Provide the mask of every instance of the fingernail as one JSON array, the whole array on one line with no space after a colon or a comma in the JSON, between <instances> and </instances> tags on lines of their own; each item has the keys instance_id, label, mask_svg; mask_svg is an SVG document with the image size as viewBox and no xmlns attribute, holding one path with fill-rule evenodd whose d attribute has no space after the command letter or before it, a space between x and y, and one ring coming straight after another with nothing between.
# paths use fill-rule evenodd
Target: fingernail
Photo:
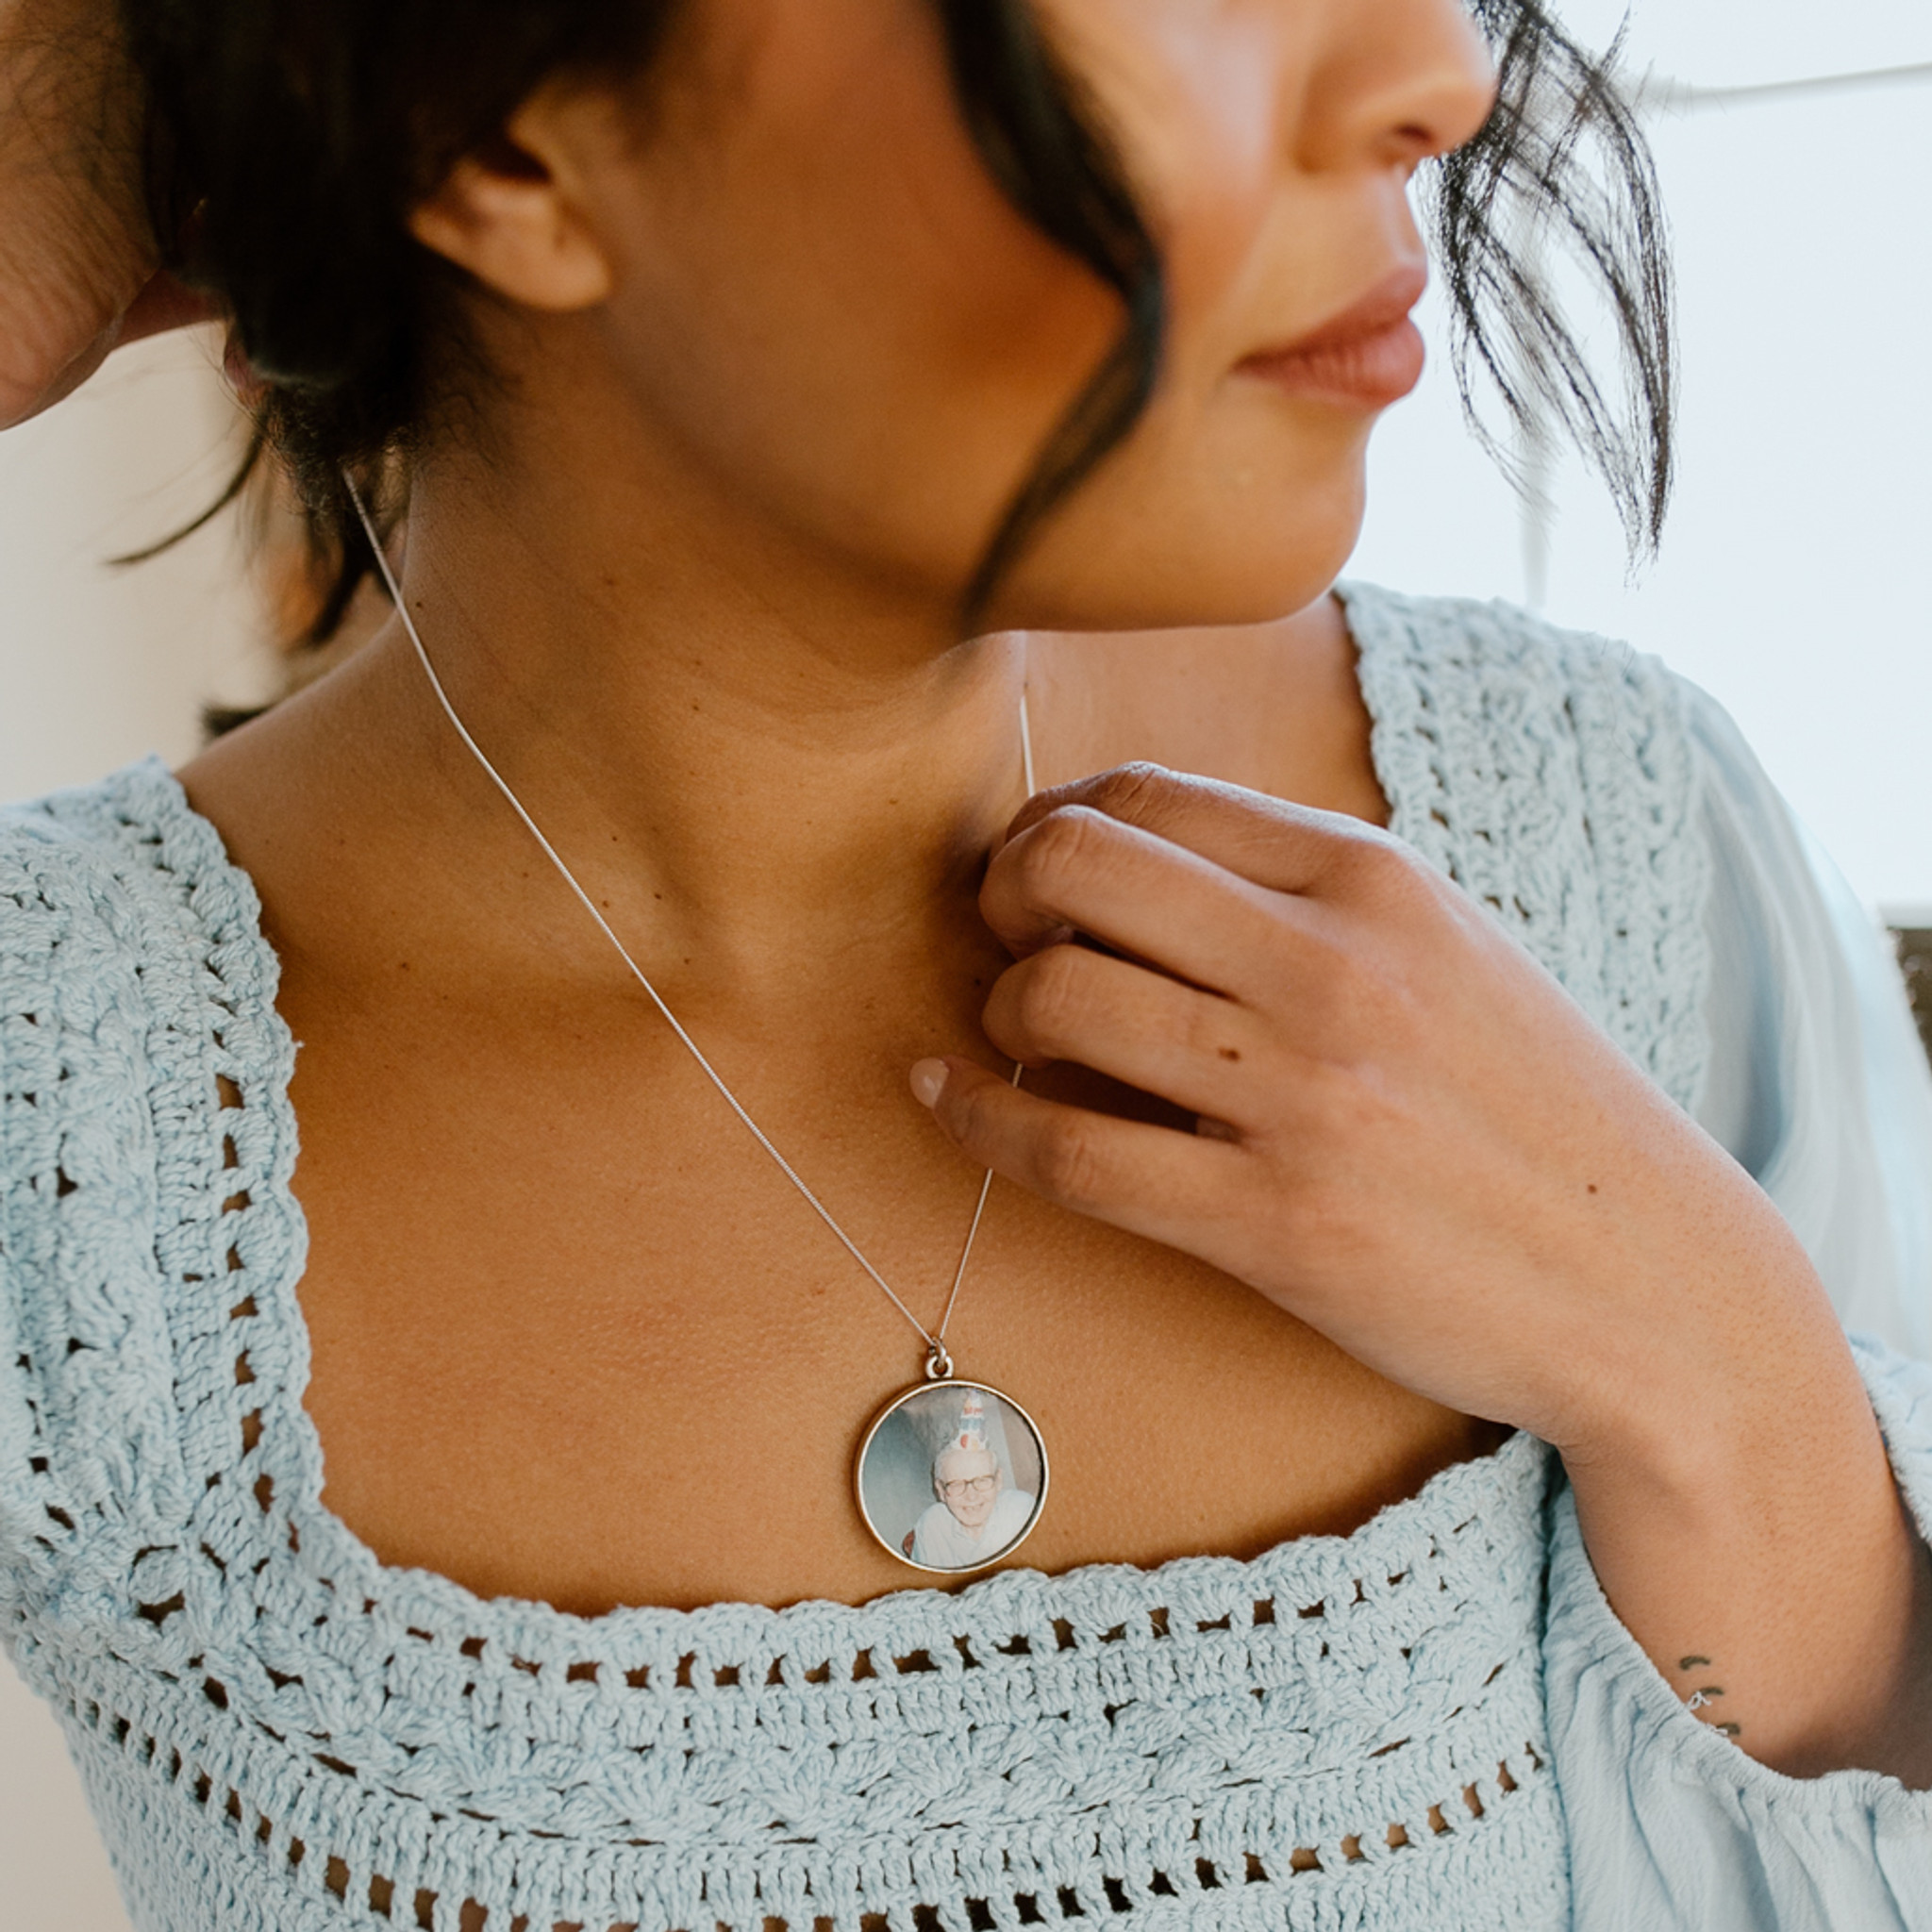
<instances>
[{"instance_id":1,"label":"fingernail","mask_svg":"<svg viewBox=\"0 0 1932 1932\"><path fill-rule=\"evenodd\" d=\"M921 1104L928 1108L936 1105L946 1084L948 1070L944 1062L936 1058L923 1058L910 1069L909 1078L912 1091Z\"/></svg>"}]
</instances>

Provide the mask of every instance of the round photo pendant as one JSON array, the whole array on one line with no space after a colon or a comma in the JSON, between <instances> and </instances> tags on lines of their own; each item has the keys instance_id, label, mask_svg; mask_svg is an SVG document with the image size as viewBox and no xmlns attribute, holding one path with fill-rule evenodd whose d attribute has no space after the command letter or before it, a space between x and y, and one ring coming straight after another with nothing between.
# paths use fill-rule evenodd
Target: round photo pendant
<instances>
[{"instance_id":1,"label":"round photo pendant","mask_svg":"<svg viewBox=\"0 0 1932 1932\"><path fill-rule=\"evenodd\" d=\"M1047 1456L1039 1430L1024 1409L999 1391L976 1382L948 1378L925 1382L893 1398L874 1421L860 1443L854 1474L860 1514L874 1536L894 1557L923 1572L950 1574L969 1574L998 1562L1023 1543L1040 1519L1048 1487Z\"/></svg>"}]
</instances>

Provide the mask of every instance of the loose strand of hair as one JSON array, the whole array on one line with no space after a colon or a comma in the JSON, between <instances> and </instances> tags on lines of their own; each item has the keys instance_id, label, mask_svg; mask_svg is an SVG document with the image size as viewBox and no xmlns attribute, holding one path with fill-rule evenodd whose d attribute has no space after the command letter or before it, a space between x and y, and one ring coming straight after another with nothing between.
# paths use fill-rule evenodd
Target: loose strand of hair
<instances>
[{"instance_id":1,"label":"loose strand of hair","mask_svg":"<svg viewBox=\"0 0 1932 1932\"><path fill-rule=\"evenodd\" d=\"M1534 0L1491 0L1479 15L1499 40L1499 94L1491 121L1474 141L1439 162L1434 178L1439 250L1452 316L1452 358L1465 417L1477 440L1520 491L1530 487L1517 450L1486 421L1478 396L1480 375L1494 393L1518 445L1546 444L1559 431L1574 444L1607 487L1621 518L1632 559L1656 553L1675 475L1674 292L1661 196L1647 142L1615 76L1622 41L1595 58L1577 46ZM1624 391L1621 407L1607 399L1550 282L1550 244L1566 246L1607 308L1617 338ZM1591 145L1606 164L1598 179L1584 157Z\"/></svg>"},{"instance_id":2,"label":"loose strand of hair","mask_svg":"<svg viewBox=\"0 0 1932 1932\"><path fill-rule=\"evenodd\" d=\"M1121 299L1125 313L1121 333L1034 455L1033 464L1003 510L959 601L959 627L969 635L981 625L995 591L1053 513L1132 431L1158 384L1165 339L1166 293L1163 263L1097 104L1056 54L1027 0L937 0L956 93L965 125L993 177L1017 211L1087 267Z\"/></svg>"}]
</instances>

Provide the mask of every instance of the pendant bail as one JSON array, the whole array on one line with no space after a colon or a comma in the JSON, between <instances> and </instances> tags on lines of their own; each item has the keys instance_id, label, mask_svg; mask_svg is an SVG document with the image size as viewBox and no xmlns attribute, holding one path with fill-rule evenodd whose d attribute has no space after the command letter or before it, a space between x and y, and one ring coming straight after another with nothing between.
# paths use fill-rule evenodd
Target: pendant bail
<instances>
[{"instance_id":1,"label":"pendant bail","mask_svg":"<svg viewBox=\"0 0 1932 1932\"><path fill-rule=\"evenodd\" d=\"M929 1381L952 1380L954 1374L954 1363L941 1340L932 1339L930 1343L924 1369L925 1377Z\"/></svg>"}]
</instances>

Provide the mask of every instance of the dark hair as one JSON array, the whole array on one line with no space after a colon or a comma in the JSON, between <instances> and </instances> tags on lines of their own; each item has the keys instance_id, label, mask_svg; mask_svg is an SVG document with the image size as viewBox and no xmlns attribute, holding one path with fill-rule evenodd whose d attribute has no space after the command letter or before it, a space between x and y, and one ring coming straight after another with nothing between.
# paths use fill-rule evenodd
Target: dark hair
<instances>
[{"instance_id":1,"label":"dark hair","mask_svg":"<svg viewBox=\"0 0 1932 1932\"><path fill-rule=\"evenodd\" d=\"M535 83L562 70L634 74L646 67L670 29L679 0L120 0L132 51L149 88L148 192L170 267L221 296L258 378L257 450L272 449L297 481L326 592L309 634L330 635L373 563L341 480L345 466L377 495L425 422L432 357L459 349L460 273L408 236L406 213L458 157L487 144ZM1518 438L1567 431L1611 489L1635 550L1656 543L1673 474L1670 277L1653 165L1605 60L1578 49L1537 0L1473 0L1477 20L1498 50L1501 96L1485 128L1435 171L1437 248L1456 318L1456 362L1466 408L1491 449L1509 462L1508 442L1483 425L1474 386L1484 376ZM936 0L958 105L978 152L1015 208L1118 292L1126 316L1117 342L1068 408L990 540L965 600L969 620L1043 520L1130 431L1159 375L1164 312L1162 264L1103 124L1041 35L1027 0ZM1613 397L1600 386L1550 284L1551 236L1583 270L1614 321L1624 378Z\"/></svg>"}]
</instances>

